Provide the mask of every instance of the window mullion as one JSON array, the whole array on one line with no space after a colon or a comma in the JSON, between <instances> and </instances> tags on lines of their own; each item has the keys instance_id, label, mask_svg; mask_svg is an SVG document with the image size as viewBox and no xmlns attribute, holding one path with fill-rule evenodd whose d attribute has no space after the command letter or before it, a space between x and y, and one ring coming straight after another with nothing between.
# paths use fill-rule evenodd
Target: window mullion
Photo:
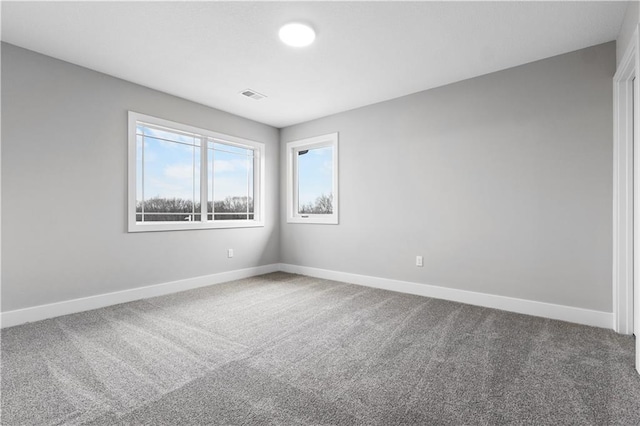
<instances>
[{"instance_id":1,"label":"window mullion","mask_svg":"<svg viewBox=\"0 0 640 426\"><path fill-rule=\"evenodd\" d=\"M249 160L249 156L247 155L245 159L245 163L247 171L246 175L247 181L246 180L247 186L246 195L247 193L246 202L246 219L249 220L249 210L250 203L249 199L250 193L250 173Z\"/></svg>"},{"instance_id":2,"label":"window mullion","mask_svg":"<svg viewBox=\"0 0 640 426\"><path fill-rule=\"evenodd\" d=\"M212 186L211 190L212 212L212 221L215 221L215 196L214 192L215 188L215 157L216 153L215 144L212 146L211 153L212 157L211 164L211 178Z\"/></svg>"},{"instance_id":3,"label":"window mullion","mask_svg":"<svg viewBox=\"0 0 640 426\"><path fill-rule=\"evenodd\" d=\"M200 222L206 222L208 218L207 213L208 215L208 158L207 154L208 138L200 135L200 143L201 153L200 157L201 162L200 169L200 192L201 206L200 213L201 217Z\"/></svg>"}]
</instances>

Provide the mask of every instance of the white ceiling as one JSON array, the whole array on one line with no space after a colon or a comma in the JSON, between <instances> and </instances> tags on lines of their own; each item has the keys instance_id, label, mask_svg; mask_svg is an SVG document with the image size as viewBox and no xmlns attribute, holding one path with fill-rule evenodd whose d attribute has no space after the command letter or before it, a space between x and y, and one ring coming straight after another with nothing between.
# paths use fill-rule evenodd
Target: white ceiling
<instances>
[{"instance_id":1,"label":"white ceiling","mask_svg":"<svg viewBox=\"0 0 640 426\"><path fill-rule=\"evenodd\" d=\"M2 3L2 37L3 41L277 127L282 127L431 88L613 40L617 37L626 7L626 2L240 2L6 2ZM294 48L283 45L277 35L280 25L294 20L307 22L317 30L316 42L308 48ZM269 96L259 102L239 95L247 87Z\"/></svg>"}]
</instances>

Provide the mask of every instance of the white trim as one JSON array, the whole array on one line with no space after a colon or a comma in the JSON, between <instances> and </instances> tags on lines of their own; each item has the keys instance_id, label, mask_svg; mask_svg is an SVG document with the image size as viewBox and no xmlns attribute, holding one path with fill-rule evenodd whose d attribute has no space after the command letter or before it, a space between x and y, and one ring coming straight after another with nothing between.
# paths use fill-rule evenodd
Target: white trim
<instances>
[{"instance_id":1,"label":"white trim","mask_svg":"<svg viewBox=\"0 0 640 426\"><path fill-rule=\"evenodd\" d=\"M605 312L560 305L469 291L439 286L375 277L342 272L288 264L280 264L280 270L284 272L293 273L365 286L457 302L518 313L604 328L611 328L613 313Z\"/></svg>"},{"instance_id":2,"label":"white trim","mask_svg":"<svg viewBox=\"0 0 640 426\"><path fill-rule=\"evenodd\" d=\"M180 123L131 111L128 111L128 204L127 208L128 232L132 233L139 232L166 231L202 229L263 227L266 197L265 163L266 152L264 143L225 134ZM208 138L227 145L250 149L254 150L254 220L207 220L208 214L201 215L201 221L183 222L136 222L137 158L137 143L136 132L137 122L141 122L166 128L171 130L192 133L202 137L200 144L201 161L200 186L201 213L206 210L208 199Z\"/></svg>"},{"instance_id":3,"label":"white trim","mask_svg":"<svg viewBox=\"0 0 640 426\"><path fill-rule=\"evenodd\" d=\"M287 223L339 224L339 163L338 132L289 142L286 145L286 187L287 209ZM332 170L332 182L333 214L305 214L303 215L298 213L298 192L297 171L297 157L294 153L303 150L299 148L311 149L325 147L333 147Z\"/></svg>"},{"instance_id":4,"label":"white trim","mask_svg":"<svg viewBox=\"0 0 640 426\"><path fill-rule=\"evenodd\" d=\"M1 323L3 328L60 316L75 313L96 309L117 304L164 295L250 277L278 271L280 264L271 264L261 266L190 278L131 289L48 304L10 311L1 313Z\"/></svg>"},{"instance_id":5,"label":"white trim","mask_svg":"<svg viewBox=\"0 0 640 426\"><path fill-rule=\"evenodd\" d=\"M261 266L196 277L126 290L4 312L0 314L2 327L10 327L27 323L143 299L165 295L278 271L293 273L404 293L452 301L575 323L611 329L613 314L611 313L508 297L481 293L445 287L369 276L288 264L270 264Z\"/></svg>"},{"instance_id":6,"label":"white trim","mask_svg":"<svg viewBox=\"0 0 640 426\"><path fill-rule=\"evenodd\" d=\"M633 134L633 113L634 109L632 92L633 86L632 80L637 76L638 64L638 28L636 28L623 58L613 79L614 95L613 193L613 239L612 256L613 260L612 279L613 303L613 328L616 332L624 334L632 334L634 330L633 317L633 248L634 241L633 234ZM636 115L638 112L638 96L636 96Z\"/></svg>"}]
</instances>

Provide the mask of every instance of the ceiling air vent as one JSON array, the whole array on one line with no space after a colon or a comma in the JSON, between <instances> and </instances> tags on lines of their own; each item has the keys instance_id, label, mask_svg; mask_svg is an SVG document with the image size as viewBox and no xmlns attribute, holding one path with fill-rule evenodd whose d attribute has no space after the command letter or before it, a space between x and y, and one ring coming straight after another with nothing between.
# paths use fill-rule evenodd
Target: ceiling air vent
<instances>
[{"instance_id":1,"label":"ceiling air vent","mask_svg":"<svg viewBox=\"0 0 640 426\"><path fill-rule=\"evenodd\" d=\"M266 97L266 95L261 94L251 89L246 89L239 93L240 94L247 97L251 98L255 100L260 100Z\"/></svg>"}]
</instances>

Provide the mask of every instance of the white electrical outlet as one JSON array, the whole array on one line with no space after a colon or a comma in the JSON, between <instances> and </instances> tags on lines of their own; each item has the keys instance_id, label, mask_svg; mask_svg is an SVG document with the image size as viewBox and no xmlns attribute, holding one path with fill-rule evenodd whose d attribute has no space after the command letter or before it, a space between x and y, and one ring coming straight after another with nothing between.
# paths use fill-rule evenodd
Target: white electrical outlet
<instances>
[{"instance_id":1,"label":"white electrical outlet","mask_svg":"<svg viewBox=\"0 0 640 426\"><path fill-rule=\"evenodd\" d=\"M416 256L416 266L421 267L423 267L424 266L423 257L424 256Z\"/></svg>"},{"instance_id":2,"label":"white electrical outlet","mask_svg":"<svg viewBox=\"0 0 640 426\"><path fill-rule=\"evenodd\" d=\"M232 249L228 249L228 258L233 258L234 254L234 250Z\"/></svg>"}]
</instances>

